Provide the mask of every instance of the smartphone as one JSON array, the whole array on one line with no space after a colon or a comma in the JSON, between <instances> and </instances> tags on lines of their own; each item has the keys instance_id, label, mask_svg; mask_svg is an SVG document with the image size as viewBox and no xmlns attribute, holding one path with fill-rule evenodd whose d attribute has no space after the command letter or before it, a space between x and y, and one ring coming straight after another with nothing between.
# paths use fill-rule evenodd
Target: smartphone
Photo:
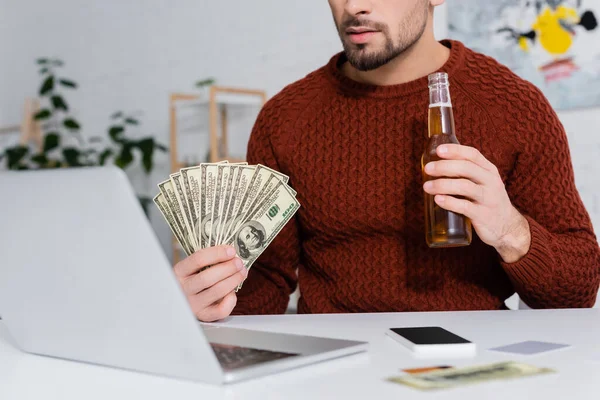
<instances>
[{"instance_id":1,"label":"smartphone","mask_svg":"<svg viewBox=\"0 0 600 400\"><path fill-rule=\"evenodd\" d=\"M387 335L403 345L417 355L424 356L438 357L457 356L457 357L464 356L468 357L476 355L476 344L441 327L431 326L433 327L417 327L391 328L386 331Z\"/></svg>"}]
</instances>

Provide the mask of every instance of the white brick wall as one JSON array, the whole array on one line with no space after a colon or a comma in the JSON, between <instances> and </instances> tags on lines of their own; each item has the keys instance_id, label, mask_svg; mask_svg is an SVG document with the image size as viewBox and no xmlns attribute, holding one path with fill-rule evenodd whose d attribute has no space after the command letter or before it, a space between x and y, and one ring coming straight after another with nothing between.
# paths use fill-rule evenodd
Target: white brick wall
<instances>
[{"instance_id":1,"label":"white brick wall","mask_svg":"<svg viewBox=\"0 0 600 400\"><path fill-rule=\"evenodd\" d=\"M285 1L279 0L111 0L99 1L63 0L0 0L0 48L3 54L0 64L0 126L20 122L22 104L25 97L35 95L38 81L33 60L40 56L58 56L67 62L65 73L80 83L80 89L69 98L88 135L102 134L108 125L108 117L113 110L140 110L144 113L138 134L155 134L163 143L168 143L168 94L173 91L191 91L195 80L213 75L221 84L266 89L270 97L286 85L327 62L331 55L341 49L326 0ZM561 114L571 142L578 186L596 227L600 231L600 176L594 172L600 170L600 113L596 108ZM154 185L168 174L168 159L162 156L156 171L148 180L138 171L130 171L138 190L154 192ZM236 125L232 145L237 152L243 152L250 125L242 122ZM154 210L152 217L164 247L169 248L169 231ZM436 36L441 39L446 33L446 15L443 7L437 12ZM197 142L200 156L207 152L201 143Z\"/></svg>"}]
</instances>

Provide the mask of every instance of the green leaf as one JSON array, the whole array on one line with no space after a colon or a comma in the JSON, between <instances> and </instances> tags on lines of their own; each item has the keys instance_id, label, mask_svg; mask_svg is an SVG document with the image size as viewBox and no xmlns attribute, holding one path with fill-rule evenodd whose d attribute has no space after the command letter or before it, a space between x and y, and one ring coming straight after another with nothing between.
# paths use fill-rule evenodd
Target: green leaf
<instances>
[{"instance_id":1,"label":"green leaf","mask_svg":"<svg viewBox=\"0 0 600 400\"><path fill-rule=\"evenodd\" d=\"M46 58L41 58L36 60L37 64L42 65L46 64L50 61Z\"/></svg>"},{"instance_id":2,"label":"green leaf","mask_svg":"<svg viewBox=\"0 0 600 400\"><path fill-rule=\"evenodd\" d=\"M139 123L140 122L136 119L129 117L131 118L126 118L125 121L126 124L134 125L138 125Z\"/></svg>"},{"instance_id":3,"label":"green leaf","mask_svg":"<svg viewBox=\"0 0 600 400\"><path fill-rule=\"evenodd\" d=\"M80 129L80 125L77 121L72 118L68 118L63 121L64 126L70 130L74 130L75 131Z\"/></svg>"},{"instance_id":4,"label":"green leaf","mask_svg":"<svg viewBox=\"0 0 600 400\"><path fill-rule=\"evenodd\" d=\"M43 75L44 74L48 73L50 71L49 68L45 67L41 69L40 68L39 73Z\"/></svg>"},{"instance_id":5,"label":"green leaf","mask_svg":"<svg viewBox=\"0 0 600 400\"><path fill-rule=\"evenodd\" d=\"M123 117L123 113L119 111L119 112L114 113L111 117L111 119L116 119L121 118Z\"/></svg>"},{"instance_id":6,"label":"green leaf","mask_svg":"<svg viewBox=\"0 0 600 400\"><path fill-rule=\"evenodd\" d=\"M64 62L58 59L54 59L56 60L53 60L53 64L56 66L60 67L64 65Z\"/></svg>"},{"instance_id":7,"label":"green leaf","mask_svg":"<svg viewBox=\"0 0 600 400\"><path fill-rule=\"evenodd\" d=\"M43 96L49 93L54 89L54 85L55 81L53 75L49 75L44 81L41 87L39 92L40 96Z\"/></svg>"},{"instance_id":8,"label":"green leaf","mask_svg":"<svg viewBox=\"0 0 600 400\"><path fill-rule=\"evenodd\" d=\"M64 158L67 165L73 167L78 167L82 166L80 159L81 153L79 149L72 147L68 147L70 148L65 148L62 153Z\"/></svg>"},{"instance_id":9,"label":"green leaf","mask_svg":"<svg viewBox=\"0 0 600 400\"><path fill-rule=\"evenodd\" d=\"M62 86L75 89L76 87L77 89L77 84L74 82L70 80L64 79L60 79L59 81Z\"/></svg>"},{"instance_id":10,"label":"green leaf","mask_svg":"<svg viewBox=\"0 0 600 400\"><path fill-rule=\"evenodd\" d=\"M109 135L114 142L121 143L123 142L123 140L120 136L124 131L125 130L123 126L115 125L109 129Z\"/></svg>"},{"instance_id":11,"label":"green leaf","mask_svg":"<svg viewBox=\"0 0 600 400\"><path fill-rule=\"evenodd\" d=\"M50 110L48 109L43 109L39 111L34 115L34 120L43 120L48 119L50 118L52 114Z\"/></svg>"},{"instance_id":12,"label":"green leaf","mask_svg":"<svg viewBox=\"0 0 600 400\"><path fill-rule=\"evenodd\" d=\"M51 101L55 109L60 110L68 111L68 106L62 97L63 96L57 95L55 95L51 97Z\"/></svg>"},{"instance_id":13,"label":"green leaf","mask_svg":"<svg viewBox=\"0 0 600 400\"><path fill-rule=\"evenodd\" d=\"M137 143L137 146L142 153L142 164L147 174L151 172L153 168L153 164L154 142L154 138L149 138L141 140Z\"/></svg>"},{"instance_id":14,"label":"green leaf","mask_svg":"<svg viewBox=\"0 0 600 400\"><path fill-rule=\"evenodd\" d=\"M195 86L201 88L207 86L209 86L215 83L215 79L211 78L209 78L207 79L201 80L197 82L196 82Z\"/></svg>"},{"instance_id":15,"label":"green leaf","mask_svg":"<svg viewBox=\"0 0 600 400\"><path fill-rule=\"evenodd\" d=\"M99 158L99 164L103 166L104 166L107 160L113 153L111 149L105 149L101 154Z\"/></svg>"},{"instance_id":16,"label":"green leaf","mask_svg":"<svg viewBox=\"0 0 600 400\"><path fill-rule=\"evenodd\" d=\"M31 161L37 163L40 168L46 166L47 166L48 162L49 162L47 156L44 154L37 154L32 157L31 156Z\"/></svg>"},{"instance_id":17,"label":"green leaf","mask_svg":"<svg viewBox=\"0 0 600 400\"><path fill-rule=\"evenodd\" d=\"M29 152L29 147L19 145L11 148L6 149L5 153L7 158L8 169L18 169L22 161Z\"/></svg>"},{"instance_id":18,"label":"green leaf","mask_svg":"<svg viewBox=\"0 0 600 400\"><path fill-rule=\"evenodd\" d=\"M46 134L46 135L44 139L43 152L44 153L46 153L58 147L60 142L60 138L58 134L53 132Z\"/></svg>"},{"instance_id":19,"label":"green leaf","mask_svg":"<svg viewBox=\"0 0 600 400\"><path fill-rule=\"evenodd\" d=\"M123 169L130 165L133 160L132 148L131 143L127 143L127 144L123 146L120 153L115 160L115 165Z\"/></svg>"}]
</instances>

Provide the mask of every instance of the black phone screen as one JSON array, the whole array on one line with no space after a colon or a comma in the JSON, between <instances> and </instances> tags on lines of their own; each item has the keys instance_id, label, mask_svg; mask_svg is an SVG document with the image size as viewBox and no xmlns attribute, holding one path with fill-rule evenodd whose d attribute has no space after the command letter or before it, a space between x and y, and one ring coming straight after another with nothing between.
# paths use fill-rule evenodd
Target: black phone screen
<instances>
[{"instance_id":1,"label":"black phone screen","mask_svg":"<svg viewBox=\"0 0 600 400\"><path fill-rule=\"evenodd\" d=\"M471 342L440 327L413 327L409 328L391 328L391 331L403 337L409 341L417 345L451 344L471 343Z\"/></svg>"}]
</instances>

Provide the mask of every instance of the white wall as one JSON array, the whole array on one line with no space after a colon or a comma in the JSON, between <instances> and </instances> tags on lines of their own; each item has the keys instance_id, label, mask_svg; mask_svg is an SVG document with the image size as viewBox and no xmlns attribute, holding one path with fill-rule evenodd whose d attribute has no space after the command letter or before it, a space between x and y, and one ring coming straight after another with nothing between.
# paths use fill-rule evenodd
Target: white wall
<instances>
[{"instance_id":1,"label":"white wall","mask_svg":"<svg viewBox=\"0 0 600 400\"><path fill-rule=\"evenodd\" d=\"M327 62L332 55L341 49L326 0L120 0L89 1L73 0L0 0L0 127L20 122L23 99L36 94L38 83L37 70L33 62L39 56L61 57L67 64L64 73L79 82L81 88L68 98L82 124L86 135L102 134L108 125L108 117L114 110L143 111L143 124L135 134L153 134L164 143L168 143L168 96L170 92L193 92L193 81L213 75L220 84L265 89L271 97L287 84L298 79ZM592 173L600 168L600 136L597 131L600 124L600 112L596 109L560 114L567 129L572 148L578 186L596 227L600 232L600 176ZM129 171L138 191L153 193L155 184L168 174L168 157L161 156L156 170L148 180L138 171ZM238 124L232 142L235 152L243 152L250 125ZM166 250L169 246L170 232L154 210L151 217ZM191 155L190 149L197 149L197 160L206 154L205 135L181 148ZM446 12L443 6L436 14L436 37L443 38L446 34ZM1 145L11 138L0 138Z\"/></svg>"},{"instance_id":2,"label":"white wall","mask_svg":"<svg viewBox=\"0 0 600 400\"><path fill-rule=\"evenodd\" d=\"M67 96L88 136L104 133L108 125L108 117L114 110L143 111L142 122L138 135L152 134L168 145L168 97L170 92L194 92L193 82L212 75L222 85L248 87L266 90L269 96L327 62L340 48L326 0L287 1L277 0L113 0L95 1L67 0L0 0L0 126L17 124L21 119L21 109L25 97L36 95L39 81L34 61L39 56L61 57L66 63L64 73L81 84L76 93ZM155 184L167 176L169 165L168 156L161 156L155 173L148 180L138 171L129 171L139 192L154 192ZM231 146L236 153L244 152L252 121L246 120L233 135ZM166 250L169 246L170 232L153 206L152 221ZM206 132L202 132L204 142L192 141L198 160L206 155ZM191 156L193 146L186 146L185 139L179 150ZM0 137L0 146L16 138Z\"/></svg>"}]
</instances>

